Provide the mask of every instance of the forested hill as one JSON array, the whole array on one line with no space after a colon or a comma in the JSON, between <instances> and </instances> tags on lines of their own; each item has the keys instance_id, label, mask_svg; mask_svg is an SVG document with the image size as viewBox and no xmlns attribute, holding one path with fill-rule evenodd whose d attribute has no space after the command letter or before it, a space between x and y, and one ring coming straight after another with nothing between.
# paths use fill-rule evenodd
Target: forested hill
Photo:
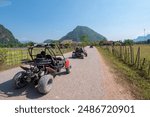
<instances>
[{"instance_id":1,"label":"forested hill","mask_svg":"<svg viewBox=\"0 0 150 117\"><path fill-rule=\"evenodd\" d=\"M81 41L81 37L83 36L87 36L90 41L105 40L106 40L106 36L105 38L104 36L89 28L85 26L77 26L74 30L70 32L65 36L60 39L61 41L66 40L68 40L79 41L77 42Z\"/></svg>"},{"instance_id":2,"label":"forested hill","mask_svg":"<svg viewBox=\"0 0 150 117\"><path fill-rule=\"evenodd\" d=\"M11 31L6 28L2 25L0 23L0 45L13 45L18 43L20 42L16 39L15 38Z\"/></svg>"}]
</instances>

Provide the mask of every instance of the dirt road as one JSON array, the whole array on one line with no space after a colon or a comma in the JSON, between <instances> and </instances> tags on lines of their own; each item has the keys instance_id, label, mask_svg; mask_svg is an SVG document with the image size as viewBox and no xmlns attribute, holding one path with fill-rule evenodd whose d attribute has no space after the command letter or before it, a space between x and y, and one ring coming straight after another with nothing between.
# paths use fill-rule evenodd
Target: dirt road
<instances>
[{"instance_id":1,"label":"dirt road","mask_svg":"<svg viewBox=\"0 0 150 117\"><path fill-rule=\"evenodd\" d=\"M58 76L54 79L53 86L52 90L46 95L42 95L38 93L35 87L31 84L28 86L22 89L17 90L13 88L13 83L12 78L20 69L21 68L16 68L2 72L0 72L0 99L18 99L16 100L25 99L46 99L50 100L55 99L90 99L94 100L103 99L133 99L133 98L129 89L124 87L115 80L116 76L110 72L109 68L105 63L102 57L98 52L96 48L91 48L87 47L86 49L88 53L88 57L82 60L83 59L70 59L72 66L71 74L67 75L62 75ZM68 57L71 57L71 53L69 53L64 56Z\"/></svg>"}]
</instances>

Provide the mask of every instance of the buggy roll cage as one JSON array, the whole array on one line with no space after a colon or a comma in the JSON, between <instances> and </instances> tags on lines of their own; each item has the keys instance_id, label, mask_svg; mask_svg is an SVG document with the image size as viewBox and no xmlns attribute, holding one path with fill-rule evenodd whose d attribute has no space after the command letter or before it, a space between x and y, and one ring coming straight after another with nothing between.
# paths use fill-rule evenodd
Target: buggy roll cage
<instances>
[{"instance_id":1,"label":"buggy roll cage","mask_svg":"<svg viewBox=\"0 0 150 117\"><path fill-rule=\"evenodd\" d=\"M57 50L58 49L60 53L64 60L65 58L62 51L61 51L60 47L56 44L36 44L36 45L28 47L28 52L32 60L34 60L33 56L37 56L35 55L33 55L33 49L36 48L44 48L45 53L47 50L50 54L52 56L56 57L57 56L53 50L55 46L56 48L57 46Z\"/></svg>"}]
</instances>

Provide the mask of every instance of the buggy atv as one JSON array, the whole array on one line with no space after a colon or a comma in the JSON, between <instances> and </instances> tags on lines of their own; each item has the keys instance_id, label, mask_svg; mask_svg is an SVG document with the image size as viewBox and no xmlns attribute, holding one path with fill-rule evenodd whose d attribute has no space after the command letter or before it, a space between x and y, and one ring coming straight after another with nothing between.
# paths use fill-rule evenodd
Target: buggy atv
<instances>
[{"instance_id":1,"label":"buggy atv","mask_svg":"<svg viewBox=\"0 0 150 117\"><path fill-rule=\"evenodd\" d=\"M90 48L93 48L93 45L90 45Z\"/></svg>"},{"instance_id":2,"label":"buggy atv","mask_svg":"<svg viewBox=\"0 0 150 117\"><path fill-rule=\"evenodd\" d=\"M74 51L72 53L72 58L79 58L84 59L84 57L87 57L87 53L85 49L81 47L76 47Z\"/></svg>"},{"instance_id":3,"label":"buggy atv","mask_svg":"<svg viewBox=\"0 0 150 117\"><path fill-rule=\"evenodd\" d=\"M22 63L23 63L27 66L19 66L24 70L19 72L12 78L14 79L16 88L20 88L24 87L31 82L35 85L40 93L44 94L48 93L51 89L52 88L53 78L60 73L61 69L65 68L66 72L67 75L68 73L69 75L71 66L70 65L70 61L64 57L64 56L58 45L56 45L57 48L60 53L59 52L59 56L57 55L56 54L56 47L54 52L54 48L52 48L52 45L48 45L38 45L31 47L28 48L28 52L31 58L31 60L23 60ZM35 52L34 50L38 51L38 53L40 49L42 49L39 54L34 55L33 53Z\"/></svg>"}]
</instances>

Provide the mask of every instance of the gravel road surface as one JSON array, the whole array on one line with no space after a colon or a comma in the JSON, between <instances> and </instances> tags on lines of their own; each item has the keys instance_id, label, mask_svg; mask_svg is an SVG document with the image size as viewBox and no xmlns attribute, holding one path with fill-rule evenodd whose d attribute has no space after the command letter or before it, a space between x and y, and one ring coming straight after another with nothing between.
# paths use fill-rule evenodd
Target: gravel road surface
<instances>
[{"instance_id":1,"label":"gravel road surface","mask_svg":"<svg viewBox=\"0 0 150 117\"><path fill-rule=\"evenodd\" d=\"M15 68L1 72L0 73L0 99L2 100L6 100L6 99L11 100L15 100L36 99L40 99L51 100L55 99L70 100L77 100L81 99L82 100L84 99L89 100L114 99L134 99L131 94L130 90L129 89L124 87L119 83L116 80L116 75L111 72L110 71L108 66L106 65L104 60L95 47L93 48L86 47L85 49L86 49L88 53L88 57L85 57L85 59L74 59L70 58L72 53L68 53L64 55L69 58L72 66L71 73L67 75L62 73L62 75L58 76L54 79L53 86L52 90L46 95L42 95L38 93L37 89L31 84L28 86L24 88L20 89L14 89L12 78L19 70L22 70L19 68Z\"/></svg>"}]
</instances>

